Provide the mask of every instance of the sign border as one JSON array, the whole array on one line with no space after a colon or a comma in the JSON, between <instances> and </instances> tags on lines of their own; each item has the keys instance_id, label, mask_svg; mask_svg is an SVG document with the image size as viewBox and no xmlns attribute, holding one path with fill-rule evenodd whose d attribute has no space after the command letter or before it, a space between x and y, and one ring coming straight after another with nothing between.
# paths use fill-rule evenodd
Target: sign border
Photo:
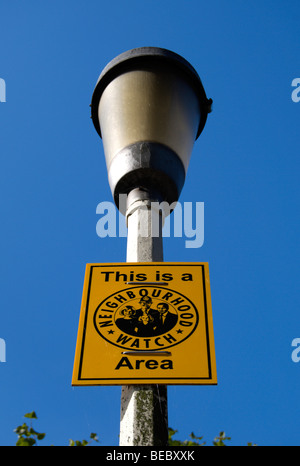
<instances>
[{"instance_id":1,"label":"sign border","mask_svg":"<svg viewBox=\"0 0 300 466\"><path fill-rule=\"evenodd\" d=\"M208 263L166 262L158 262L136 263L127 262L125 263L91 263L86 265L86 272L90 269L89 273L87 290L82 299L85 306L82 332L78 329L77 345L78 339L81 333L80 347L80 358L77 372L75 372L75 365L74 363L72 386L85 386L102 385L98 382L103 382L103 385L121 385L120 382L124 381L123 385L160 384L166 385L197 384L197 381L202 381L202 385L217 385L217 377L213 370L213 365L215 369L215 361L213 361L211 351L211 345L214 344L213 330L209 324L207 287L209 286L209 278L206 277L206 266L208 271ZM202 267L202 272L204 306L206 345L208 368L208 376L202 377L170 377L166 376L162 377L132 377L132 379L129 377L96 377L90 378L82 377L82 366L83 362L86 332L89 308L89 302L93 272L95 268L120 267L147 267L156 265L159 267L179 266ZM163 288L163 285L157 285L158 288ZM86 274L85 278L84 289L86 286ZM143 285L142 281L136 288ZM79 383L81 382L90 382L88 383ZM93 314L96 310L91 311ZM80 321L82 320L80 315Z\"/></svg>"}]
</instances>

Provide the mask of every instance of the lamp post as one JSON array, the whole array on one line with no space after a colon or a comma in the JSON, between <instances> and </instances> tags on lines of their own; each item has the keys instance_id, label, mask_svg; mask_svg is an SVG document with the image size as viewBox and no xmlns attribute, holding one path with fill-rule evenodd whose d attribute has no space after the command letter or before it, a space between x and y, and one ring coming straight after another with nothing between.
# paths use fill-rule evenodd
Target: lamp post
<instances>
[{"instance_id":1,"label":"lamp post","mask_svg":"<svg viewBox=\"0 0 300 466\"><path fill-rule=\"evenodd\" d=\"M162 219L158 211L156 216L151 207L153 202L166 202L170 205L178 200L184 183L194 142L201 133L206 123L207 115L211 110L211 100L207 98L199 76L192 66L182 57L168 50L152 47L143 47L125 52L114 59L105 67L99 78L92 97L91 110L92 119L96 130L103 141L109 183L115 203L126 217L128 230L127 245L127 262L163 262ZM122 387L121 410L120 445L162 446L167 444L168 432L167 399L167 388L163 385L130 385ZM126 195L127 202L125 209L120 202L120 195ZM154 220L156 235L152 234Z\"/></svg>"}]
</instances>

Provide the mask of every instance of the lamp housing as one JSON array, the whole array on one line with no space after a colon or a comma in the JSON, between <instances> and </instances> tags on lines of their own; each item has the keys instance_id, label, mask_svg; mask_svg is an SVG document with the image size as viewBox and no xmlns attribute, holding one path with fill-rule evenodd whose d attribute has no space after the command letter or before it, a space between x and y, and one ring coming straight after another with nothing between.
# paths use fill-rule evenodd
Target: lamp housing
<instances>
[{"instance_id":1,"label":"lamp housing","mask_svg":"<svg viewBox=\"0 0 300 466\"><path fill-rule=\"evenodd\" d=\"M207 98L199 76L195 70L184 58L168 50L154 47L142 47L125 52L114 59L104 68L98 80L92 97L91 108L91 115L96 131L102 137L109 182L115 203L119 208L119 194L128 194L135 188L153 192L159 201L166 201L170 204L177 201L184 183L194 142L199 137L206 123L207 115L211 110L212 100Z\"/></svg>"}]
</instances>

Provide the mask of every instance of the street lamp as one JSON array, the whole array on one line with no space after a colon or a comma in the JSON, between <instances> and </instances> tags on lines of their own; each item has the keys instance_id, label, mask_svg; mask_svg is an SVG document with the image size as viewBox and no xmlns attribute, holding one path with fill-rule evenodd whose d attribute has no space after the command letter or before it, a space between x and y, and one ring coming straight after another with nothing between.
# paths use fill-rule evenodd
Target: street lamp
<instances>
[{"instance_id":1,"label":"street lamp","mask_svg":"<svg viewBox=\"0 0 300 466\"><path fill-rule=\"evenodd\" d=\"M91 114L94 125L103 142L109 183L115 203L126 216L128 229L127 248L127 262L163 262L162 233L161 224L158 236L153 237L151 227L151 206L153 202L166 202L170 205L178 200L183 187L194 143L204 128L208 114L211 110L212 100L207 98L199 76L193 67L182 57L168 50L152 47L142 47L125 52L114 59L105 67L99 78L92 97ZM167 394L165 386L127 386L122 388L120 445L167 445ZM147 234L142 236L140 228L145 222L148 226ZM127 203L124 209L120 201L120 195L126 195Z\"/></svg>"},{"instance_id":2,"label":"street lamp","mask_svg":"<svg viewBox=\"0 0 300 466\"><path fill-rule=\"evenodd\" d=\"M143 47L123 53L110 62L101 73L93 94L91 108L93 122L98 134L102 137L108 173L109 182L116 205L119 206L119 194L128 194L133 189L141 187L155 193L156 197L171 204L178 199L183 186L194 142L203 130L212 101L207 98L199 76L191 65L179 55L164 49L149 47Z\"/></svg>"}]
</instances>

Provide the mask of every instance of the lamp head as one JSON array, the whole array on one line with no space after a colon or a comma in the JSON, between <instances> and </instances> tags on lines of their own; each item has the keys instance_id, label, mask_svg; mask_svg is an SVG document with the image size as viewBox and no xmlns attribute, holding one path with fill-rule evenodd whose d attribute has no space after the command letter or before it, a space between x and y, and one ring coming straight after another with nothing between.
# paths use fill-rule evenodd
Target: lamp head
<instances>
[{"instance_id":1,"label":"lamp head","mask_svg":"<svg viewBox=\"0 0 300 466\"><path fill-rule=\"evenodd\" d=\"M116 205L119 206L118 200L120 194L127 194L135 188L140 188L156 193L157 200L171 203L177 201L183 186L194 142L199 137L206 123L207 115L211 110L212 100L207 98L199 76L192 66L182 57L168 50L152 47L142 47L125 52L114 59L104 68L98 80L92 97L91 112L93 123L103 142L109 182Z\"/></svg>"}]
</instances>

